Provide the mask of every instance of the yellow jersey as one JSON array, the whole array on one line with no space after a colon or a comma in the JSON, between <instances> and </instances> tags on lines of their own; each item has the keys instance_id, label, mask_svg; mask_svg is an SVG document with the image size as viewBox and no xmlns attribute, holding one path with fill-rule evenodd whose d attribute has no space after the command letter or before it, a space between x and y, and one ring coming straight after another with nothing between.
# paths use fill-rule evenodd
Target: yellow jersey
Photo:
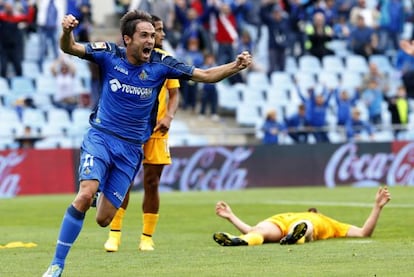
<instances>
[{"instance_id":1,"label":"yellow jersey","mask_svg":"<svg viewBox=\"0 0 414 277\"><path fill-rule=\"evenodd\" d=\"M319 240L331 238L335 238L346 237L347 234L351 226L350 224L343 223L326 216L320 213L308 212L303 212L299 213L287 213L277 214L265 220L273 223L281 229L283 236L287 235L292 225L299 221L303 221L305 220L310 221L313 225L313 240Z\"/></svg>"}]
</instances>

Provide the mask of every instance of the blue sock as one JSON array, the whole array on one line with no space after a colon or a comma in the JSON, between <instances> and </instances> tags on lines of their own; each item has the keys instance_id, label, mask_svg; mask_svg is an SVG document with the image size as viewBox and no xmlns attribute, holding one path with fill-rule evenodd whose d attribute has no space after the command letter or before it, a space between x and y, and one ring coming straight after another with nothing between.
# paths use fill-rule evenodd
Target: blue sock
<instances>
[{"instance_id":1,"label":"blue sock","mask_svg":"<svg viewBox=\"0 0 414 277\"><path fill-rule=\"evenodd\" d=\"M56 248L55 255L53 259L52 264L57 264L64 268L65 260L72 245L78 236L82 228L85 216L85 213L77 211L71 204L67 210L62 221L60 232L57 243Z\"/></svg>"}]
</instances>

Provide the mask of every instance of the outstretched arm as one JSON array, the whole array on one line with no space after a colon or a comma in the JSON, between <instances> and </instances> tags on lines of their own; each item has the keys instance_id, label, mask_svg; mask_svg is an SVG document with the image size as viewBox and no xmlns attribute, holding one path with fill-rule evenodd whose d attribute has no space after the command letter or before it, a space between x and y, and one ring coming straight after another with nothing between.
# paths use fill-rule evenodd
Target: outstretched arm
<instances>
[{"instance_id":1,"label":"outstretched arm","mask_svg":"<svg viewBox=\"0 0 414 277\"><path fill-rule=\"evenodd\" d=\"M206 69L195 68L193 72L192 80L198 82L210 83L214 83L222 80L235 74L251 65L252 61L251 55L246 51L245 51L238 55L235 61L226 64L213 67Z\"/></svg>"},{"instance_id":2,"label":"outstretched arm","mask_svg":"<svg viewBox=\"0 0 414 277\"><path fill-rule=\"evenodd\" d=\"M63 52L67 53L68 54L80 57L83 57L86 53L86 51L85 46L75 41L73 33L73 30L78 26L79 22L73 15L69 14L70 15L65 15L62 21L62 34L60 38L60 46Z\"/></svg>"},{"instance_id":3,"label":"outstretched arm","mask_svg":"<svg viewBox=\"0 0 414 277\"><path fill-rule=\"evenodd\" d=\"M378 220L383 207L391 200L391 195L387 188L388 187L380 187L377 192L376 196L376 200L373 208L370 214L364 224L362 228L353 226L350 229L347 234L347 237L370 237L374 231L376 224Z\"/></svg>"},{"instance_id":4,"label":"outstretched arm","mask_svg":"<svg viewBox=\"0 0 414 277\"><path fill-rule=\"evenodd\" d=\"M249 225L244 222L233 213L229 205L223 201L219 201L216 205L216 214L221 217L226 219L236 227L241 233L245 234L249 232L252 228L253 227Z\"/></svg>"}]
</instances>

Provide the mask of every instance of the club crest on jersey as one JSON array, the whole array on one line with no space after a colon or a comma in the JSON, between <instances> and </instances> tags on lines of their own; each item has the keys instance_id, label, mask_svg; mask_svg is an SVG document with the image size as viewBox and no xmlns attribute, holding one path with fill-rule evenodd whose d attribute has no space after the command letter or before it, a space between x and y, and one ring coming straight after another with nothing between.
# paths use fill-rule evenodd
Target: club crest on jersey
<instances>
[{"instance_id":1,"label":"club crest on jersey","mask_svg":"<svg viewBox=\"0 0 414 277\"><path fill-rule=\"evenodd\" d=\"M148 75L144 69L139 75L139 79L142 80L147 80L148 79Z\"/></svg>"}]
</instances>

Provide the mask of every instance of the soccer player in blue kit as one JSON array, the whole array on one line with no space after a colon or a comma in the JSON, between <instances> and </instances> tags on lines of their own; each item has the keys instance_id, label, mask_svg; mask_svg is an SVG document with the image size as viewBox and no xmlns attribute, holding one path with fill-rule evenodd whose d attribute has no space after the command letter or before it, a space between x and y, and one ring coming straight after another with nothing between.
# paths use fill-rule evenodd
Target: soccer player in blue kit
<instances>
[{"instance_id":1,"label":"soccer player in blue kit","mask_svg":"<svg viewBox=\"0 0 414 277\"><path fill-rule=\"evenodd\" d=\"M73 29L80 23L73 15L66 15L62 21L61 48L65 53L95 62L99 65L102 79L102 94L97 107L91 115L90 121L91 127L86 133L82 144L79 171L79 191L63 217L54 256L50 265L43 276L61 276L67 256L82 228L86 212L90 207L94 196L98 189L102 192L97 204L96 221L102 227L108 226L122 202L135 175L139 169L143 158L142 146L148 139L152 131L166 126L156 126L156 120L158 92L167 78L188 79L199 82L217 82L247 68L252 63L252 56L247 52L240 53L233 62L204 70L183 64L172 57L153 51L155 40L155 31L150 14L143 11L135 10L127 12L121 19L120 27L125 48L120 48L114 43L106 42L81 44L76 42L73 35Z\"/></svg>"}]
</instances>

